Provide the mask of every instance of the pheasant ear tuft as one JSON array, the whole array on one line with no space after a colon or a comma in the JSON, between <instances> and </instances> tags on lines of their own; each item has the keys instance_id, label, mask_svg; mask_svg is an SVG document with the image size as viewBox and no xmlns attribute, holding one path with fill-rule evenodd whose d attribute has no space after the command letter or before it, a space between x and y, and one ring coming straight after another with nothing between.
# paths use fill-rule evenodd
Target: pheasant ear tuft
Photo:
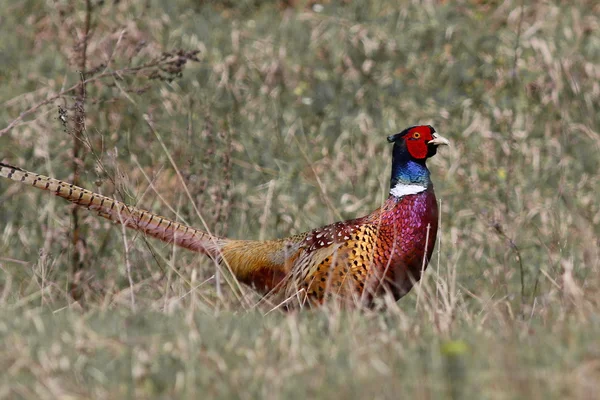
<instances>
[{"instance_id":1,"label":"pheasant ear tuft","mask_svg":"<svg viewBox=\"0 0 600 400\"><path fill-rule=\"evenodd\" d=\"M388 136L387 139L389 143L394 143L399 139L405 135L412 129L418 127L416 126L411 126L398 133Z\"/></svg>"}]
</instances>

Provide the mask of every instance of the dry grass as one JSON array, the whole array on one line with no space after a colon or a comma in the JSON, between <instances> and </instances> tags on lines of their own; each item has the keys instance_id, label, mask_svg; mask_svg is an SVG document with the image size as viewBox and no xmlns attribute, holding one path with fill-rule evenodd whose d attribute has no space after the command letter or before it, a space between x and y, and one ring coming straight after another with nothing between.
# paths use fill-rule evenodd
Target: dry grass
<instances>
[{"instance_id":1,"label":"dry grass","mask_svg":"<svg viewBox=\"0 0 600 400\"><path fill-rule=\"evenodd\" d=\"M74 278L84 294L79 304L70 298L72 257L70 209L63 201L5 181L0 186L0 398L143 398L158 397L305 398L309 397L396 398L592 398L600 389L600 207L598 203L600 159L600 74L599 5L589 0L566 6L547 2L420 2L401 5L381 0L366 5L326 2L323 9L296 4L294 9L253 1L219 6L195 2L95 3L87 52L88 70L108 74L87 84L80 178L84 186L201 227L204 221L213 232L241 238L280 237L369 212L382 202L388 189L390 150L384 137L414 123L430 123L454 144L443 150L429 163L443 214L436 256L421 286L407 297L379 312L345 312L329 309L286 315L256 305L257 298L246 288L242 296L223 278L217 285L214 265L199 257L122 230L86 213L80 215L84 270ZM72 127L59 122L58 105L72 123L78 109L73 93L67 93L13 122L22 112L79 83L78 38L85 20L84 5L11 1L2 5L0 57L0 160L66 180L72 172ZM199 62L186 64L182 76L172 71L134 70L175 49L200 50ZM131 286L125 265L131 265Z\"/></svg>"}]
</instances>

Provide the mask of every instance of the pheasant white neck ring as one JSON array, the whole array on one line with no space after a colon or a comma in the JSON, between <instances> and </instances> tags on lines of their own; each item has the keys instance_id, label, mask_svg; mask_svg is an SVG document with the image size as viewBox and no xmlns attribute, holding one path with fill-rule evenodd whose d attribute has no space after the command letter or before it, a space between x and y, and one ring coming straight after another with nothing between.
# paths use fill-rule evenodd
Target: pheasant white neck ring
<instances>
[{"instance_id":1,"label":"pheasant white neck ring","mask_svg":"<svg viewBox=\"0 0 600 400\"><path fill-rule=\"evenodd\" d=\"M425 191L428 187L418 184L408 184L400 182L397 182L395 186L390 189L390 194L396 197L402 197L408 195L416 194Z\"/></svg>"}]
</instances>

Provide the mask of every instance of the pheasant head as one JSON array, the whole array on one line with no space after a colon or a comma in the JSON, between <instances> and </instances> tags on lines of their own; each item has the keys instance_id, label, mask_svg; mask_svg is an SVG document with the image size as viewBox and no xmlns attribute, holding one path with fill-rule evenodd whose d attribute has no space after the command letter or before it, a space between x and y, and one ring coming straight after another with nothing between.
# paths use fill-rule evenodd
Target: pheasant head
<instances>
[{"instance_id":1,"label":"pheasant head","mask_svg":"<svg viewBox=\"0 0 600 400\"><path fill-rule=\"evenodd\" d=\"M399 133L392 135L387 138L390 143L394 143L392 165L392 170L390 186L390 195L397 197L401 197L410 194L415 194L423 191L431 186L430 173L425 164L427 159L435 155L439 145L448 145L449 141L441 136L437 135L434 128L428 125L410 127Z\"/></svg>"}]
</instances>

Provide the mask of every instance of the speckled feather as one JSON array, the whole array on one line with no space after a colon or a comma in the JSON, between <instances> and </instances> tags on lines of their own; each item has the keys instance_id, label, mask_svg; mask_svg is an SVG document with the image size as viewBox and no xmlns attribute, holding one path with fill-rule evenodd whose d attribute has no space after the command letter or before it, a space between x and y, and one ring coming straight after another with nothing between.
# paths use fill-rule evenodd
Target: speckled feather
<instances>
[{"instance_id":1,"label":"speckled feather","mask_svg":"<svg viewBox=\"0 0 600 400\"><path fill-rule=\"evenodd\" d=\"M336 298L365 304L369 304L374 296L386 291L399 298L408 292L415 282L419 280L425 256L425 266L431 255L435 244L438 219L437 206L433 189L425 192L400 198L390 197L381 208L364 217L348 221L340 222L317 229L307 233L299 250L298 261L291 272L293 284L287 285L287 296L291 296L293 291L304 293L309 301L319 303L328 298ZM422 246L414 245L421 242Z\"/></svg>"}]
</instances>

